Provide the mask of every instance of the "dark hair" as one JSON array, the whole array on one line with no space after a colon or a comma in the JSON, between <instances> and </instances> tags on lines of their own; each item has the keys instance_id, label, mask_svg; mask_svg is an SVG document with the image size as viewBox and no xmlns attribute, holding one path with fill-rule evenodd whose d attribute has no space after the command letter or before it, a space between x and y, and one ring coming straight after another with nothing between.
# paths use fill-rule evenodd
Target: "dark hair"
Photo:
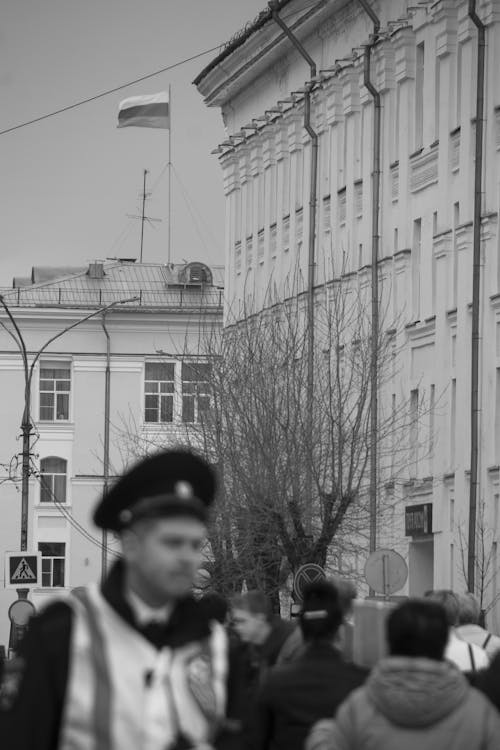
<instances>
[{"instance_id":1,"label":"dark hair","mask_svg":"<svg viewBox=\"0 0 500 750\"><path fill-rule=\"evenodd\" d=\"M233 598L231 603L233 608L242 609L254 615L263 614L268 622L271 621L273 615L272 604L269 598L264 592L257 590L253 590L245 593L237 595Z\"/></svg>"},{"instance_id":2,"label":"dark hair","mask_svg":"<svg viewBox=\"0 0 500 750\"><path fill-rule=\"evenodd\" d=\"M227 601L224 596L215 591L204 593L204 595L199 599L199 604L203 613L211 620L215 620L223 625L226 622L229 606Z\"/></svg>"},{"instance_id":3,"label":"dark hair","mask_svg":"<svg viewBox=\"0 0 500 750\"><path fill-rule=\"evenodd\" d=\"M308 641L333 638L343 620L343 610L337 588L333 583L324 580L309 584L304 587L302 609L300 617L300 625L304 640Z\"/></svg>"},{"instance_id":4,"label":"dark hair","mask_svg":"<svg viewBox=\"0 0 500 750\"><path fill-rule=\"evenodd\" d=\"M457 596L450 590L436 590L430 591L425 593L426 600L432 601L441 605L445 610L449 627L454 627L458 624L459 616L459 604Z\"/></svg>"},{"instance_id":5,"label":"dark hair","mask_svg":"<svg viewBox=\"0 0 500 750\"><path fill-rule=\"evenodd\" d=\"M414 657L423 657L439 661L442 660L448 639L449 629L447 615L443 606L433 601L417 599L410 599L399 606L390 613L387 622L387 637L390 654L399 656Z\"/></svg>"},{"instance_id":6,"label":"dark hair","mask_svg":"<svg viewBox=\"0 0 500 750\"><path fill-rule=\"evenodd\" d=\"M330 579L338 591L339 601L344 617L352 611L353 606L353 602L357 597L357 591L355 585L349 580L341 578Z\"/></svg>"}]
</instances>

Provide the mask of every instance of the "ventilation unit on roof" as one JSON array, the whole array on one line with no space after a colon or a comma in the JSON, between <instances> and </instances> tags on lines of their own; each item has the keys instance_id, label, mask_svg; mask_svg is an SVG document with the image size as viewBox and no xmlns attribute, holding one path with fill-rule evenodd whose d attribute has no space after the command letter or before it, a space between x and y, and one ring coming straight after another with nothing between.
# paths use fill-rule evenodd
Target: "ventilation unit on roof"
<instances>
[{"instance_id":1,"label":"ventilation unit on roof","mask_svg":"<svg viewBox=\"0 0 500 750\"><path fill-rule=\"evenodd\" d=\"M91 263L90 262L87 273L89 278L96 279L103 279L105 275L104 268L104 261L95 261Z\"/></svg>"},{"instance_id":2,"label":"ventilation unit on roof","mask_svg":"<svg viewBox=\"0 0 500 750\"><path fill-rule=\"evenodd\" d=\"M178 274L178 279L180 283L188 285L201 285L205 284L212 285L212 273L209 267L202 263L196 262L188 264L181 269Z\"/></svg>"}]
</instances>

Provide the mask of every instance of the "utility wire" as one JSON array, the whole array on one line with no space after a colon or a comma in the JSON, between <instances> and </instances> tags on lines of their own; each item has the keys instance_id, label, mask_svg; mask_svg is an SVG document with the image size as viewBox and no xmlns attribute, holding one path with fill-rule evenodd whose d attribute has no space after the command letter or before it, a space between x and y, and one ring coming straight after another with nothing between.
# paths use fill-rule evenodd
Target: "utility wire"
<instances>
[{"instance_id":1,"label":"utility wire","mask_svg":"<svg viewBox=\"0 0 500 750\"><path fill-rule=\"evenodd\" d=\"M101 542L95 537L76 520L66 505L58 501L53 491L46 483L42 481L42 475L37 472L32 472L32 474L38 481L41 487L50 494L52 501L59 511L69 522L77 532L97 547L102 548ZM108 545L108 553L113 555L116 557L120 557L119 553L109 548Z\"/></svg>"},{"instance_id":2,"label":"utility wire","mask_svg":"<svg viewBox=\"0 0 500 750\"><path fill-rule=\"evenodd\" d=\"M177 171L172 164L174 175L181 189L181 193L189 213L193 221L196 231L205 250L208 254L209 251L195 213L194 205L192 206L190 201L189 196L181 181Z\"/></svg>"},{"instance_id":3,"label":"utility wire","mask_svg":"<svg viewBox=\"0 0 500 750\"><path fill-rule=\"evenodd\" d=\"M99 99L138 83L147 80L211 53L222 49L225 44L221 44L201 52L158 70L128 82L56 110L46 114L18 124L0 131L0 136L31 125ZM301 8L301 10L306 10L317 5L318 7L322 4L322 0L313 0ZM283 16L285 20L297 14L297 11Z\"/></svg>"},{"instance_id":4,"label":"utility wire","mask_svg":"<svg viewBox=\"0 0 500 750\"><path fill-rule=\"evenodd\" d=\"M217 46L177 62L166 67L153 72L95 95L59 109L0 131L0 136L25 127L81 106L109 95L143 81L147 80L213 52L220 49L220 45Z\"/></svg>"}]
</instances>

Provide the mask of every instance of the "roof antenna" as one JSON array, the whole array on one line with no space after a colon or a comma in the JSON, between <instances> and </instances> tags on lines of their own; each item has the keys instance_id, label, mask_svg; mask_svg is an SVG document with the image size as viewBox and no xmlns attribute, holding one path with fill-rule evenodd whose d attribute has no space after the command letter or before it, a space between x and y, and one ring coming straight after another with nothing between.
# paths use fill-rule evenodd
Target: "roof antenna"
<instances>
[{"instance_id":1,"label":"roof antenna","mask_svg":"<svg viewBox=\"0 0 500 750\"><path fill-rule=\"evenodd\" d=\"M151 196L151 192L146 192L146 178L149 170L144 169L143 176L143 190L140 196L142 199L142 210L140 215L134 215L126 214L130 218L141 220L140 252L140 263L144 262L143 261L144 227L144 223L147 221L152 227L154 222L161 222L162 220L158 218L153 218L145 215L145 207L146 199Z\"/></svg>"}]
</instances>

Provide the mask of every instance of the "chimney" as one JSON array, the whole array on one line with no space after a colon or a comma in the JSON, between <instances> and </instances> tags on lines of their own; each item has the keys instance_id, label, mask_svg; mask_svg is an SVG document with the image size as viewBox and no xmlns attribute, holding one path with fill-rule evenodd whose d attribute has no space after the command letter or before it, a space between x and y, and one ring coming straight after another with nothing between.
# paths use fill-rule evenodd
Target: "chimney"
<instances>
[{"instance_id":1,"label":"chimney","mask_svg":"<svg viewBox=\"0 0 500 750\"><path fill-rule=\"evenodd\" d=\"M103 279L105 275L104 268L104 261L95 261L91 263L90 262L87 273L89 278L96 279Z\"/></svg>"}]
</instances>

